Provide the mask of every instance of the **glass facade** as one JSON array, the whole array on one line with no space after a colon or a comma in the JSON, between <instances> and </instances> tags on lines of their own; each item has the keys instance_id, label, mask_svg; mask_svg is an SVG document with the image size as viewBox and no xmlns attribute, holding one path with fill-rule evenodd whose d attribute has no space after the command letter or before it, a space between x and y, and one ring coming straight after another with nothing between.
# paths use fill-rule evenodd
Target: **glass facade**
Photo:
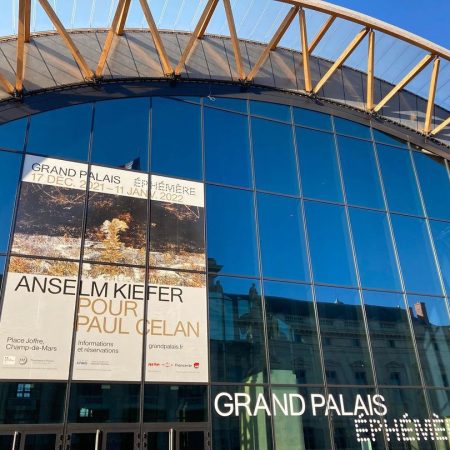
<instances>
[{"instance_id":1,"label":"glass facade","mask_svg":"<svg viewBox=\"0 0 450 450\"><path fill-rule=\"evenodd\" d=\"M65 278L75 328L68 331L67 378L3 376L0 382L0 448L10 448L17 430L25 449L48 449L70 437L71 448L93 449L100 432L104 450L132 449L139 442L154 450L165 449L176 432L176 448L225 450L304 449L449 449L450 429L450 255L450 175L448 161L364 125L306 109L251 100L231 99L142 97L89 103L42 113L0 126L0 171L2 182L0 210L0 281L4 309L11 294L4 280L21 273ZM84 318L81 307L100 308L103 292L98 280L113 280L133 286L134 292L115 287L125 300L132 296L139 301L127 311L141 321L142 332L127 356L139 362L136 370L125 365L119 377L81 375L78 343ZM208 331L206 379L198 382L166 377L156 361L145 359L147 344L160 345L147 336L169 334L165 320L150 320L156 307L151 298L158 288L159 302L177 304L177 286L192 290L204 288ZM61 161L61 168L77 170L82 179L76 190L26 183L29 160L47 164L49 159ZM164 207L151 189L170 177L180 188L169 193L175 196L196 185L205 204L184 203L173 197ZM132 194L111 187L117 173L132 180ZM94 306L83 297L87 285L95 289L99 302ZM51 223L51 241L42 241L46 226ZM113 325L89 322L105 332ZM4 355L3 366L13 363Z\"/></svg>"}]
</instances>

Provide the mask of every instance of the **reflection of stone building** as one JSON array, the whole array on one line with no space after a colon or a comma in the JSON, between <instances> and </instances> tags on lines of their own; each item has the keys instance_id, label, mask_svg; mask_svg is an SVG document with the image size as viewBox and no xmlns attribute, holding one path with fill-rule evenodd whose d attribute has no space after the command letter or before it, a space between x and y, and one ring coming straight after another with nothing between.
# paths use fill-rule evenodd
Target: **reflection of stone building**
<instances>
[{"instance_id":1,"label":"reflection of stone building","mask_svg":"<svg viewBox=\"0 0 450 450\"><path fill-rule=\"evenodd\" d=\"M227 293L219 278L210 277L210 337L213 373L213 379L234 379L237 383L266 383L263 343L263 316L260 297L255 291L255 285L247 279L248 291ZM285 392L304 392L309 388L288 385L323 385L320 355L313 301L265 295L265 303L269 352L270 380L272 384L285 385L279 389ZM317 306L327 385L361 386L352 388L352 399L359 391L363 396L371 391L374 383L367 340L367 335L361 306L346 304L338 300L330 302L318 302ZM366 304L365 308L377 379L380 386L420 386L420 379L407 309ZM446 385L450 372L450 326L433 323L429 320L426 305L418 302L410 313L424 376L429 385ZM305 416L287 419L277 418L275 422L274 434L283 433L283 440L293 438L298 449L317 448L322 439L321 429ZM401 390L398 404L388 406L399 417L408 410L412 415L428 414L412 402L408 391ZM353 422L335 416L333 420L335 442L351 442L353 438ZM261 442L261 437L266 431L263 417L244 417L240 419L240 427L245 427L247 440L249 429L253 430L253 438ZM438 414L445 409L448 400L442 390L432 407ZM262 388L245 388L245 392L255 391ZM335 387L339 393L346 390Z\"/></svg>"}]
</instances>

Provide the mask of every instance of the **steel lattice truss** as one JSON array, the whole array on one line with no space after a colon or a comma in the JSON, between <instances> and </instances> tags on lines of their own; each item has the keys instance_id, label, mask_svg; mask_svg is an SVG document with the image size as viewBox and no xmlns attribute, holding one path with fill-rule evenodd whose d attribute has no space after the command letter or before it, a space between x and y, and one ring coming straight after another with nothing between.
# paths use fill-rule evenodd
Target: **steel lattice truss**
<instances>
[{"instance_id":1,"label":"steel lattice truss","mask_svg":"<svg viewBox=\"0 0 450 450\"><path fill-rule=\"evenodd\" d=\"M221 0L224 6L238 74L242 83L251 83L269 57L270 53L275 50L294 19L299 20L302 64L304 75L304 92L311 96L317 96L321 89L350 56L366 37L368 38L367 71L366 111L376 115L390 100L428 66L432 64L424 126L422 131L424 135L435 136L450 125L450 117L433 128L433 114L441 62L443 60L450 62L450 51L405 31L377 20L325 2L316 0L279 0L292 5L287 14L251 69L246 73L244 68L230 0ZM376 33L384 33L427 52L421 61L406 74L378 103L374 103L375 43ZM86 82L97 82L102 79L105 66L115 38L123 34L131 0L120 0L111 23L97 66L93 68L89 66L55 12L47 0L37 0L74 58L82 73ZM310 71L310 56L337 18L362 26L360 30L317 83L313 84ZM139 2L167 78L179 77L195 48L196 42L204 36L208 25L220 0L208 0L197 24L176 66L171 65L147 0L138 0ZM25 59L26 47L32 37L30 31L31 0L19 0L16 70L16 77L14 85L0 72L0 85L12 96L20 97L23 92L23 83L25 75ZM307 9L326 14L328 18L315 36L308 40L306 13Z\"/></svg>"}]
</instances>

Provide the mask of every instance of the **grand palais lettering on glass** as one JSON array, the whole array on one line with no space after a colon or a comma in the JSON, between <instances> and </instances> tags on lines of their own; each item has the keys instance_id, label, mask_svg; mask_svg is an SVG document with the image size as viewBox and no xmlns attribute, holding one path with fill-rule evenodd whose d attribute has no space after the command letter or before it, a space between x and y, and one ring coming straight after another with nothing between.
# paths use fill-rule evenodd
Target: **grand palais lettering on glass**
<instances>
[{"instance_id":1,"label":"grand palais lettering on glass","mask_svg":"<svg viewBox=\"0 0 450 450\"><path fill-rule=\"evenodd\" d=\"M374 18L318 0L170 0L54 1L5 0L0 14L5 16L0 44L0 450L444 450L450 448L450 51Z\"/></svg>"}]
</instances>

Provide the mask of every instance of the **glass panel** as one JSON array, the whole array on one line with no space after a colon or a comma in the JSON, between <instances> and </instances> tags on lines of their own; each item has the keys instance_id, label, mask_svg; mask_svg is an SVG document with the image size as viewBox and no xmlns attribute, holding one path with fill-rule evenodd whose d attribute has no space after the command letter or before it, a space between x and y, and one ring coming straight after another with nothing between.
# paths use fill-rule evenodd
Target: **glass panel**
<instances>
[{"instance_id":1,"label":"glass panel","mask_svg":"<svg viewBox=\"0 0 450 450\"><path fill-rule=\"evenodd\" d=\"M450 435L449 425L450 419L450 391L438 390L429 390L427 391L430 404L431 413L437 415L440 421L437 423L437 427L441 428L437 434L442 440L435 441L436 449L439 450L447 450L449 445Z\"/></svg>"},{"instance_id":2,"label":"glass panel","mask_svg":"<svg viewBox=\"0 0 450 450\"><path fill-rule=\"evenodd\" d=\"M0 387L0 423L5 424L29 424L58 423L63 421L63 415L66 387L66 383L57 383L1 382Z\"/></svg>"},{"instance_id":3,"label":"glass panel","mask_svg":"<svg viewBox=\"0 0 450 450\"><path fill-rule=\"evenodd\" d=\"M130 432L114 433L108 432L106 438L106 450L132 450L134 447L134 433Z\"/></svg>"},{"instance_id":4,"label":"glass panel","mask_svg":"<svg viewBox=\"0 0 450 450\"><path fill-rule=\"evenodd\" d=\"M175 96L171 98L176 99L185 102L195 103L200 104L201 102L201 97L197 96L192 96L187 95L183 96Z\"/></svg>"},{"instance_id":5,"label":"glass panel","mask_svg":"<svg viewBox=\"0 0 450 450\"><path fill-rule=\"evenodd\" d=\"M117 183L105 182L91 182L88 203L84 247L84 256L85 260L120 263L139 265L145 265L147 217L148 189L148 177L135 172L128 172L96 166L92 166L91 173L95 178L102 179L106 176L116 179Z\"/></svg>"},{"instance_id":6,"label":"glass panel","mask_svg":"<svg viewBox=\"0 0 450 450\"><path fill-rule=\"evenodd\" d=\"M392 220L395 238L400 259L400 263L407 291L443 295L440 286L425 220L402 216L392 215Z\"/></svg>"},{"instance_id":7,"label":"glass panel","mask_svg":"<svg viewBox=\"0 0 450 450\"><path fill-rule=\"evenodd\" d=\"M207 395L207 387L200 385L168 385L146 384L144 394L144 422L204 422L208 421Z\"/></svg>"},{"instance_id":8,"label":"glass panel","mask_svg":"<svg viewBox=\"0 0 450 450\"><path fill-rule=\"evenodd\" d=\"M147 432L147 450L169 450L169 432Z\"/></svg>"},{"instance_id":9,"label":"glass panel","mask_svg":"<svg viewBox=\"0 0 450 450\"><path fill-rule=\"evenodd\" d=\"M418 351L422 366L426 385L431 386L450 387L450 320L445 299L409 295L408 299Z\"/></svg>"},{"instance_id":10,"label":"glass panel","mask_svg":"<svg viewBox=\"0 0 450 450\"><path fill-rule=\"evenodd\" d=\"M179 450L202 450L205 445L205 437L203 431L179 431Z\"/></svg>"},{"instance_id":11,"label":"glass panel","mask_svg":"<svg viewBox=\"0 0 450 450\"><path fill-rule=\"evenodd\" d=\"M450 220L450 181L448 171L444 159L437 157L416 152L413 152L414 158L427 211L429 217L440 218Z\"/></svg>"},{"instance_id":12,"label":"glass panel","mask_svg":"<svg viewBox=\"0 0 450 450\"><path fill-rule=\"evenodd\" d=\"M30 127L27 145L27 152L34 152L51 156L58 156L71 159L80 160L87 160L90 140L92 120L92 113L93 109L92 104L83 104L42 113L31 116Z\"/></svg>"},{"instance_id":13,"label":"glass panel","mask_svg":"<svg viewBox=\"0 0 450 450\"><path fill-rule=\"evenodd\" d=\"M207 293L207 283L205 274L196 272L168 270L156 270L150 269L148 273L148 290L149 298L147 304L148 317L147 323L146 368L146 381L151 382L157 381L162 382L207 382L208 376Z\"/></svg>"},{"instance_id":14,"label":"glass panel","mask_svg":"<svg viewBox=\"0 0 450 450\"><path fill-rule=\"evenodd\" d=\"M268 118L271 118L287 122L291 122L290 111L290 107L285 105L276 104L276 103L263 102L251 100L250 103L250 110L252 115L256 115Z\"/></svg>"},{"instance_id":15,"label":"glass panel","mask_svg":"<svg viewBox=\"0 0 450 450\"><path fill-rule=\"evenodd\" d=\"M0 125L0 147L2 148L23 151L26 130L27 126L28 118L24 118L10 122Z\"/></svg>"},{"instance_id":16,"label":"glass panel","mask_svg":"<svg viewBox=\"0 0 450 450\"><path fill-rule=\"evenodd\" d=\"M299 192L296 168L296 161L293 144L292 130L291 126L259 119L252 119L252 134L254 158L256 183L258 189L295 195Z\"/></svg>"},{"instance_id":17,"label":"glass panel","mask_svg":"<svg viewBox=\"0 0 450 450\"><path fill-rule=\"evenodd\" d=\"M144 316L145 276L145 270L127 266L113 265L87 264L83 264L76 328L76 339L72 372L73 379L79 381L103 381L107 380L136 382L141 380L142 366L142 324Z\"/></svg>"},{"instance_id":18,"label":"glass panel","mask_svg":"<svg viewBox=\"0 0 450 450\"><path fill-rule=\"evenodd\" d=\"M270 403L268 399L268 394L263 386L212 386L212 408L213 412L212 431L212 436L213 440L212 447L215 450L230 450L243 449L272 450L273 447L272 442L270 422L270 418L267 413L263 408L255 409L256 401L262 397L267 405ZM241 406L235 409L233 400L235 395L239 395L239 401L248 401L251 405L248 409ZM258 404L261 405L260 399Z\"/></svg>"},{"instance_id":19,"label":"glass panel","mask_svg":"<svg viewBox=\"0 0 450 450\"><path fill-rule=\"evenodd\" d=\"M322 450L331 448L329 437L328 420L323 411L313 411L308 403L312 395L318 395L323 396L323 390L311 388L283 387L272 386L272 393L290 414L285 414L277 407L276 412L273 416L274 428L274 436L277 450ZM302 409L298 395L302 396L306 404L304 413L300 416L294 414ZM292 410L290 404L287 409L285 403L290 394L292 397Z\"/></svg>"},{"instance_id":20,"label":"glass panel","mask_svg":"<svg viewBox=\"0 0 450 450\"><path fill-rule=\"evenodd\" d=\"M306 256L303 223L301 218L300 201L296 199L263 194L258 194L258 212L261 252L263 272L265 277L299 280L309 280L308 266Z\"/></svg>"},{"instance_id":21,"label":"glass panel","mask_svg":"<svg viewBox=\"0 0 450 450\"><path fill-rule=\"evenodd\" d=\"M0 256L0 296L1 294L1 289L2 287L4 274L5 268L6 257L4 256Z\"/></svg>"},{"instance_id":22,"label":"glass panel","mask_svg":"<svg viewBox=\"0 0 450 450\"><path fill-rule=\"evenodd\" d=\"M25 160L12 251L16 253L27 255L48 256L56 258L79 258L80 250L86 187L87 165L78 163L68 163L61 160L36 157L28 155Z\"/></svg>"},{"instance_id":23,"label":"glass panel","mask_svg":"<svg viewBox=\"0 0 450 450\"><path fill-rule=\"evenodd\" d=\"M10 236L10 232L18 184L22 157L21 155L0 151L0 178L2 181L0 209L0 252L6 252Z\"/></svg>"},{"instance_id":24,"label":"glass panel","mask_svg":"<svg viewBox=\"0 0 450 450\"><path fill-rule=\"evenodd\" d=\"M95 109L94 132L92 155L92 162L112 166L136 170L148 171L149 99L145 98L133 98L131 99L124 99L104 101L96 103Z\"/></svg>"},{"instance_id":25,"label":"glass panel","mask_svg":"<svg viewBox=\"0 0 450 450\"><path fill-rule=\"evenodd\" d=\"M305 202L307 220L311 254L315 282L345 285L356 285L356 280L353 260L348 233L348 227L344 208L339 206L310 202Z\"/></svg>"},{"instance_id":26,"label":"glass panel","mask_svg":"<svg viewBox=\"0 0 450 450\"><path fill-rule=\"evenodd\" d=\"M332 131L331 116L327 114L301 108L294 108L294 121L296 124L323 130Z\"/></svg>"},{"instance_id":27,"label":"glass panel","mask_svg":"<svg viewBox=\"0 0 450 450\"><path fill-rule=\"evenodd\" d=\"M337 156L335 147L334 136L330 134L312 131L307 129L297 128L297 143L299 156L303 195L307 197L335 201L339 202L342 201L342 190L337 161Z\"/></svg>"},{"instance_id":28,"label":"glass panel","mask_svg":"<svg viewBox=\"0 0 450 450\"><path fill-rule=\"evenodd\" d=\"M339 384L364 385L373 384L373 379L362 309L358 291L345 289L322 287L317 286L316 291L316 296L325 365L326 376L328 384Z\"/></svg>"},{"instance_id":29,"label":"glass panel","mask_svg":"<svg viewBox=\"0 0 450 450\"><path fill-rule=\"evenodd\" d=\"M70 436L70 450L95 450L96 433L72 433Z\"/></svg>"},{"instance_id":30,"label":"glass panel","mask_svg":"<svg viewBox=\"0 0 450 450\"><path fill-rule=\"evenodd\" d=\"M450 293L450 223L444 222L430 221L431 228L435 246L439 261L442 275L446 286L447 293Z\"/></svg>"},{"instance_id":31,"label":"glass panel","mask_svg":"<svg viewBox=\"0 0 450 450\"><path fill-rule=\"evenodd\" d=\"M249 142L248 120L247 116L235 114L213 109L206 108L204 111L205 131L205 154L206 176L208 181L239 186L250 187L252 183L251 176Z\"/></svg>"},{"instance_id":32,"label":"glass panel","mask_svg":"<svg viewBox=\"0 0 450 450\"><path fill-rule=\"evenodd\" d=\"M380 131L376 129L373 129L374 141L382 143L392 145L408 149L408 144L404 140L400 139Z\"/></svg>"},{"instance_id":33,"label":"glass panel","mask_svg":"<svg viewBox=\"0 0 450 450\"><path fill-rule=\"evenodd\" d=\"M136 422L139 418L139 399L140 385L136 384L115 384L81 383L72 383L71 388L69 406L68 421L74 423L96 423L103 422L107 423L122 422Z\"/></svg>"},{"instance_id":34,"label":"glass panel","mask_svg":"<svg viewBox=\"0 0 450 450\"><path fill-rule=\"evenodd\" d=\"M347 198L347 202L350 204L384 209L384 205L378 172L375 159L373 146L371 142L367 142L350 138L338 137L338 143L340 154L345 187Z\"/></svg>"},{"instance_id":35,"label":"glass panel","mask_svg":"<svg viewBox=\"0 0 450 450\"><path fill-rule=\"evenodd\" d=\"M359 388L333 388L329 390L329 395L326 402L329 407L329 413L333 427L334 444L336 450L386 450L382 433L372 434L363 432L364 426L358 426L359 422L356 422L359 416L360 420L364 417L363 423L370 424L372 420L382 419L381 415L370 411L373 410L384 412L372 403L376 393L374 389L361 387ZM360 437L372 439L370 441L362 442Z\"/></svg>"},{"instance_id":36,"label":"glass panel","mask_svg":"<svg viewBox=\"0 0 450 450\"><path fill-rule=\"evenodd\" d=\"M411 161L409 152L391 147L381 145L377 145L378 155L380 163L388 205L391 211L395 211L418 215L423 215L423 211L417 186L416 180Z\"/></svg>"},{"instance_id":37,"label":"glass panel","mask_svg":"<svg viewBox=\"0 0 450 450\"><path fill-rule=\"evenodd\" d=\"M384 418L387 422L384 427L389 445L389 449L402 450L431 450L436 448L427 429L430 425L425 421L428 417L424 395L422 389L380 389L380 394L384 397L387 408L387 413ZM400 422L401 418L407 419L404 423ZM413 429L408 432L409 428Z\"/></svg>"},{"instance_id":38,"label":"glass panel","mask_svg":"<svg viewBox=\"0 0 450 450\"><path fill-rule=\"evenodd\" d=\"M334 117L334 121L336 132L339 134L345 134L345 135L357 137L370 140L371 138L370 128L368 126L364 125L348 120L337 117Z\"/></svg>"},{"instance_id":39,"label":"glass panel","mask_svg":"<svg viewBox=\"0 0 450 450\"><path fill-rule=\"evenodd\" d=\"M0 434L0 447L1 449L10 450L12 449L13 439L14 441L14 436L12 435Z\"/></svg>"},{"instance_id":40,"label":"glass panel","mask_svg":"<svg viewBox=\"0 0 450 450\"><path fill-rule=\"evenodd\" d=\"M56 443L56 434L26 434L25 439L23 450L54 450Z\"/></svg>"},{"instance_id":41,"label":"glass panel","mask_svg":"<svg viewBox=\"0 0 450 450\"><path fill-rule=\"evenodd\" d=\"M369 288L381 288L389 290L400 290L400 284L391 235L387 221L387 217L385 213L351 208L349 210L360 276L362 286Z\"/></svg>"},{"instance_id":42,"label":"glass panel","mask_svg":"<svg viewBox=\"0 0 450 450\"><path fill-rule=\"evenodd\" d=\"M249 192L222 188L207 185L207 237L208 263L210 271L221 271L225 273L233 273L247 275L258 275L258 263L255 232L253 194Z\"/></svg>"},{"instance_id":43,"label":"glass panel","mask_svg":"<svg viewBox=\"0 0 450 450\"><path fill-rule=\"evenodd\" d=\"M442 418L446 418L447 423L450 418L450 391L448 390L428 389L427 392L430 403L430 407L432 414L435 414ZM442 445L438 450L442 450L446 449L446 445ZM448 437L448 430L447 435Z\"/></svg>"},{"instance_id":44,"label":"glass panel","mask_svg":"<svg viewBox=\"0 0 450 450\"><path fill-rule=\"evenodd\" d=\"M152 98L152 128L151 165L152 171L163 174L196 179L202 179L201 123L201 113L200 106L176 100L163 98Z\"/></svg>"},{"instance_id":45,"label":"glass panel","mask_svg":"<svg viewBox=\"0 0 450 450\"><path fill-rule=\"evenodd\" d=\"M0 377L4 379L43 380L67 380L69 370L77 287L78 263L61 260L50 260L13 257L9 260L8 273L5 284L1 318L0 347Z\"/></svg>"},{"instance_id":46,"label":"glass panel","mask_svg":"<svg viewBox=\"0 0 450 450\"><path fill-rule=\"evenodd\" d=\"M171 268L181 270L190 270L205 271L205 220L204 197L204 184L163 177L152 176L152 187L150 211L151 215L151 221L149 230L150 238L150 248L149 265L160 268ZM160 185L167 187L168 189L178 187L190 193L190 195L172 194L168 191L157 190Z\"/></svg>"},{"instance_id":47,"label":"glass panel","mask_svg":"<svg viewBox=\"0 0 450 450\"><path fill-rule=\"evenodd\" d=\"M215 97L213 101L208 98L204 98L204 106L209 106L217 108L239 112L246 113L247 111L247 101L239 99L233 99L221 97Z\"/></svg>"},{"instance_id":48,"label":"glass panel","mask_svg":"<svg viewBox=\"0 0 450 450\"><path fill-rule=\"evenodd\" d=\"M255 280L209 276L209 316L210 338L211 376L212 381L225 381L245 383L260 383L266 380L266 369L262 312L259 282Z\"/></svg>"},{"instance_id":49,"label":"glass panel","mask_svg":"<svg viewBox=\"0 0 450 450\"><path fill-rule=\"evenodd\" d=\"M420 385L419 373L403 295L395 294L364 291L364 299L373 352L378 383L382 385Z\"/></svg>"},{"instance_id":50,"label":"glass panel","mask_svg":"<svg viewBox=\"0 0 450 450\"><path fill-rule=\"evenodd\" d=\"M268 333L271 375L271 382L281 384L321 384L323 380L319 356L319 350L314 308L312 300L311 287L303 285L273 282L264 282L264 291Z\"/></svg>"}]
</instances>

